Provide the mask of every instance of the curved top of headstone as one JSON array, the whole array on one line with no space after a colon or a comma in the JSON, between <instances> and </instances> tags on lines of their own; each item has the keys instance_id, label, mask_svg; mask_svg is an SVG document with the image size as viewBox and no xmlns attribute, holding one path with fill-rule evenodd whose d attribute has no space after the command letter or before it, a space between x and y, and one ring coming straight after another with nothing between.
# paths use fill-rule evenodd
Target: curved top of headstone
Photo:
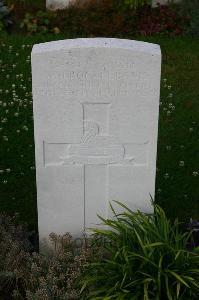
<instances>
[{"instance_id":1,"label":"curved top of headstone","mask_svg":"<svg viewBox=\"0 0 199 300\"><path fill-rule=\"evenodd\" d=\"M34 54L45 52L58 51L65 49L78 48L114 48L118 49L119 48L131 50L159 55L161 55L160 46L156 44L139 41L133 40L124 39L108 38L79 38L75 39L70 39L48 42L34 45L32 52Z\"/></svg>"}]
</instances>

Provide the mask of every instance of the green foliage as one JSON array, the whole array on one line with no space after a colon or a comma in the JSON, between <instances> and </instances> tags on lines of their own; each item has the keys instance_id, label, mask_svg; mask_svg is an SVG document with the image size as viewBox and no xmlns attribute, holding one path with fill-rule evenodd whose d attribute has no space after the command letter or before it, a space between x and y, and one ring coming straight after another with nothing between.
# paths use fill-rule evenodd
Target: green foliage
<instances>
[{"instance_id":1,"label":"green foliage","mask_svg":"<svg viewBox=\"0 0 199 300\"><path fill-rule=\"evenodd\" d=\"M106 254L101 261L88 264L83 281L84 283L82 290L88 290L88 299L107 299L127 300L131 299L140 300L147 300L152 299L160 300L164 299L173 300L185 300L198 299L199 293L199 249L195 248L192 252L186 250L187 243L191 234L179 232L179 223L176 220L173 225L166 217L165 213L158 205L154 205L154 215L149 215L139 212L133 212L128 208L115 200L125 211L120 214L116 214L112 206L111 207L115 217L114 220L100 218L104 225L108 225L108 229L94 229L94 233L101 238L107 240L104 247Z\"/></svg>"},{"instance_id":2,"label":"green foliage","mask_svg":"<svg viewBox=\"0 0 199 300\"><path fill-rule=\"evenodd\" d=\"M45 0L6 0L6 2L8 5L15 4L20 4L29 5L36 4L40 5L41 4L45 4Z\"/></svg>"},{"instance_id":3,"label":"green foliage","mask_svg":"<svg viewBox=\"0 0 199 300\"><path fill-rule=\"evenodd\" d=\"M24 20L21 23L20 27L23 29L25 29L25 31L31 34L36 33L40 33L45 34L50 32L53 31L50 24L50 13L49 13L45 11L38 11L35 17L32 13L26 13L25 16ZM54 31L55 33L59 33L59 29L57 28L58 32Z\"/></svg>"},{"instance_id":4,"label":"green foliage","mask_svg":"<svg viewBox=\"0 0 199 300\"><path fill-rule=\"evenodd\" d=\"M12 24L12 22L10 18L10 12L8 8L4 3L3 1L0 1L0 32L6 29L6 27L7 27Z\"/></svg>"},{"instance_id":5,"label":"green foliage","mask_svg":"<svg viewBox=\"0 0 199 300\"><path fill-rule=\"evenodd\" d=\"M131 8L136 9L145 5L146 4L151 4L151 0L124 0L123 3L124 1L124 6L128 8Z\"/></svg>"},{"instance_id":6,"label":"green foliage","mask_svg":"<svg viewBox=\"0 0 199 300\"><path fill-rule=\"evenodd\" d=\"M182 1L180 4L180 8L182 11L182 13L188 15L189 19L190 19L189 24L189 25L187 28L186 33L191 36L199 37L199 0L182 0Z\"/></svg>"},{"instance_id":7,"label":"green foliage","mask_svg":"<svg viewBox=\"0 0 199 300\"><path fill-rule=\"evenodd\" d=\"M199 122L198 124L199 98L198 72L199 64L198 56L199 50L199 40L187 38L164 38L156 37L143 39L143 36L140 40L160 44L162 52L162 77L161 86L157 165L156 186L156 200L165 210L170 218L174 219L177 217L184 222L188 222L190 218L199 220L199 192L198 185L199 171L198 167L199 163L198 146ZM80 37L71 33L70 35L54 35L10 36L3 37L0 42L0 140L0 210L10 212L20 212L21 219L37 228L36 190L33 123L30 57L32 45L57 39ZM133 38L133 36L123 35L124 38Z\"/></svg>"}]
</instances>

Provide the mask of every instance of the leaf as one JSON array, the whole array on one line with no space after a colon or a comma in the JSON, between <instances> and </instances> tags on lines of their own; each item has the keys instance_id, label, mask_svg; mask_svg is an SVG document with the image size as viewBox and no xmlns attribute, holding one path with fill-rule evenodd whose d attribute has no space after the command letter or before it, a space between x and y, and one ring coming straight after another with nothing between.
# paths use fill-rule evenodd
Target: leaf
<instances>
[{"instance_id":1,"label":"leaf","mask_svg":"<svg viewBox=\"0 0 199 300\"><path fill-rule=\"evenodd\" d=\"M154 247L165 245L165 243L161 242L157 242L149 244L148 244L143 247L147 248Z\"/></svg>"},{"instance_id":2,"label":"leaf","mask_svg":"<svg viewBox=\"0 0 199 300\"><path fill-rule=\"evenodd\" d=\"M189 288L191 287L185 282L181 276L174 272L170 270L165 270L169 273L184 285Z\"/></svg>"},{"instance_id":3,"label":"leaf","mask_svg":"<svg viewBox=\"0 0 199 300\"><path fill-rule=\"evenodd\" d=\"M177 299L179 299L180 291L181 285L178 281L177 286L177 292L176 290Z\"/></svg>"}]
</instances>

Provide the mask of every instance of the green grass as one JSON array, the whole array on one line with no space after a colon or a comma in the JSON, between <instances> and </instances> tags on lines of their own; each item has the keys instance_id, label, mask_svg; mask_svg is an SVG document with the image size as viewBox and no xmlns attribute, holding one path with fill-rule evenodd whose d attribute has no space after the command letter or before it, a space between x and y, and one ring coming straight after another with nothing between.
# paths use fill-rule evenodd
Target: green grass
<instances>
[{"instance_id":1,"label":"green grass","mask_svg":"<svg viewBox=\"0 0 199 300\"><path fill-rule=\"evenodd\" d=\"M191 217L199 219L199 157L198 153L199 145L199 86L198 82L199 74L199 40L180 38L171 39L167 38L146 38L142 40L161 44L163 56L162 67L161 100L159 129L156 192L156 200L166 211L170 218L178 217L182 220L187 220ZM30 55L31 48L34 43L55 39L63 39L63 36L51 36L17 37L10 36L3 39L0 43L0 122L0 198L0 211L19 212L23 221L27 221L31 226L36 228L37 221L36 200L36 192L34 162L34 148L33 131L32 108ZM163 79L167 79L166 83Z\"/></svg>"},{"instance_id":2,"label":"green grass","mask_svg":"<svg viewBox=\"0 0 199 300\"><path fill-rule=\"evenodd\" d=\"M154 215L149 215L139 212L133 212L122 204L116 201L117 205L122 206L123 210L122 214L116 215L115 208L115 202L111 208L115 219L104 219L100 217L103 224L107 226L107 229L97 229L93 230L96 235L96 241L103 241L104 250L105 255L99 260L94 259L87 266L82 279L83 283L83 289L87 287L88 294L85 299L90 299L101 300L105 299L124 300L150 300L148 299L161 300L165 299L172 300L183 300L198 299L199 291L199 287L198 283L199 277L199 249L196 248L191 251L187 250L187 244L192 238L190 233L180 233L178 222L172 223L167 219L164 211L157 205L154 206Z\"/></svg>"}]
</instances>

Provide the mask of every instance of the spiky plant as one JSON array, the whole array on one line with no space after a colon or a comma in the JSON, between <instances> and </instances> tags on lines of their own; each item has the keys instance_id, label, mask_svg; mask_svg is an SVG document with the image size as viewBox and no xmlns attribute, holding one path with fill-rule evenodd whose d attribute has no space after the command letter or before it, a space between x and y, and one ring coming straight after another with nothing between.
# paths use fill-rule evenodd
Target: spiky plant
<instances>
[{"instance_id":1,"label":"spiky plant","mask_svg":"<svg viewBox=\"0 0 199 300\"><path fill-rule=\"evenodd\" d=\"M93 262L88 265L83 281L82 294L87 290L88 295L85 299L94 299L141 300L161 300L165 299L172 300L184 300L199 299L199 248L189 251L185 248L190 237L190 233L181 233L179 229L179 222L176 220L173 225L167 218L164 211L158 205L154 205L154 214L149 215L141 212L134 212L119 202L114 201L124 209L124 213L116 214L112 206L111 207L115 216L113 220L100 217L103 224L108 226L108 229L94 229L94 233L99 237L107 241L104 245L104 249L106 254L100 262Z\"/></svg>"}]
</instances>

